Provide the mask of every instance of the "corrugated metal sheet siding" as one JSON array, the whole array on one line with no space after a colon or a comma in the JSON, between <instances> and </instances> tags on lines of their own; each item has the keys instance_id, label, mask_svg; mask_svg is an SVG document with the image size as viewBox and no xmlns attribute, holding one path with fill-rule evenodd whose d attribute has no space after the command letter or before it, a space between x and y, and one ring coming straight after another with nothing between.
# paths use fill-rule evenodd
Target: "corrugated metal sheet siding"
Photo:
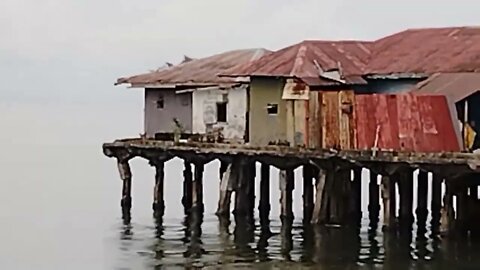
<instances>
[{"instance_id":1,"label":"corrugated metal sheet siding","mask_svg":"<svg viewBox=\"0 0 480 270\"><path fill-rule=\"evenodd\" d=\"M355 104L357 132L357 144L359 149L370 149L375 148L402 151L429 152L456 151L460 151L461 149L455 123L453 120L451 110L446 98L442 96L428 96L408 94L400 94L398 95L357 95L355 98Z\"/></svg>"}]
</instances>

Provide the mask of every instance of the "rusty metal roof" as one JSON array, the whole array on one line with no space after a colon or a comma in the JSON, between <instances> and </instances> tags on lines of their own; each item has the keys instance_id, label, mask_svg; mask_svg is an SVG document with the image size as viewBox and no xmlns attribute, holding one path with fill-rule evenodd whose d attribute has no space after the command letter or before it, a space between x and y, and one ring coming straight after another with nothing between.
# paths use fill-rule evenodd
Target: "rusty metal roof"
<instances>
[{"instance_id":1,"label":"rusty metal roof","mask_svg":"<svg viewBox=\"0 0 480 270\"><path fill-rule=\"evenodd\" d=\"M219 77L218 74L234 67L240 65L256 60L270 51L263 49L246 49L242 50L238 50L217 54L209 57L198 59L194 59L188 58L188 62L184 60L181 64L167 68L158 71L125 78L119 78L116 84L131 84L132 87L163 87L161 86L176 87L180 86L189 87L225 85L236 83L232 78Z\"/></svg>"},{"instance_id":2,"label":"rusty metal roof","mask_svg":"<svg viewBox=\"0 0 480 270\"><path fill-rule=\"evenodd\" d=\"M373 75L407 74L413 75L418 74L423 74L427 75L439 72L480 72L480 27L452 27L448 28L411 29L377 40L372 46L372 52L371 59L364 74Z\"/></svg>"},{"instance_id":3,"label":"rusty metal roof","mask_svg":"<svg viewBox=\"0 0 480 270\"><path fill-rule=\"evenodd\" d=\"M432 94L445 95L450 97L454 102L458 102L479 91L480 91L480 73L439 73L433 75L428 79L417 84L415 88L411 92L418 94Z\"/></svg>"},{"instance_id":4,"label":"rusty metal roof","mask_svg":"<svg viewBox=\"0 0 480 270\"><path fill-rule=\"evenodd\" d=\"M359 83L363 84L366 83L361 77L367 64L370 54L370 42L358 41L303 41L303 42L266 55L258 60L246 65L236 68L231 69L221 75L238 77L247 76L270 76L293 77L300 78L311 85L336 84L343 84L337 80L327 77L321 76L322 72L338 70L340 77L344 84Z\"/></svg>"},{"instance_id":5,"label":"rusty metal roof","mask_svg":"<svg viewBox=\"0 0 480 270\"><path fill-rule=\"evenodd\" d=\"M355 95L357 138L357 149L370 149L374 148L386 150L425 152L435 152L460 151L462 147L459 128L457 124L456 112L453 105L445 96L434 95L434 96L406 94L387 95L383 94L372 94L368 95Z\"/></svg>"}]
</instances>

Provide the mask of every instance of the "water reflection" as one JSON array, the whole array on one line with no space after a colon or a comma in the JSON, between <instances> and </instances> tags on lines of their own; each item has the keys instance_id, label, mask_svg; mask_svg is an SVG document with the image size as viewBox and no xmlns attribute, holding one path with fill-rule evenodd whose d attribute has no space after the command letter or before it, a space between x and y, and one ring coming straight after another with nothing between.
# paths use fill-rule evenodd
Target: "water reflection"
<instances>
[{"instance_id":1,"label":"water reflection","mask_svg":"<svg viewBox=\"0 0 480 270\"><path fill-rule=\"evenodd\" d=\"M354 226L345 228L311 225L307 222L297 224L292 221L276 222L261 222L257 227L252 218L244 217L235 217L233 222L227 218L214 218L210 216L205 221L203 213L190 213L181 222L155 217L151 227L139 224L131 225L131 218L124 218L121 227L120 239L121 243L120 248L123 252L130 255L129 260L133 259L143 263L134 269L164 269L161 267L203 267L210 266L214 268L223 266L260 267L267 269L279 269L278 265L300 266L304 269L361 269L435 269L465 267L476 267L480 265L480 246L479 241L462 235L446 238L441 238L435 234L424 224L417 224L411 228L384 230L376 223L363 222L363 227ZM138 256L145 253L149 256Z\"/></svg>"}]
</instances>

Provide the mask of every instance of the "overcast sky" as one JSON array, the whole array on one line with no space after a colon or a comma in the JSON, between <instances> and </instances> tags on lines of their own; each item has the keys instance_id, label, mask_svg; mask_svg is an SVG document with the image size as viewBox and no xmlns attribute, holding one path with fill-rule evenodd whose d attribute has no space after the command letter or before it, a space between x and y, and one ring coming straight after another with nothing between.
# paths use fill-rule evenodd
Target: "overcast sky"
<instances>
[{"instance_id":1,"label":"overcast sky","mask_svg":"<svg viewBox=\"0 0 480 270\"><path fill-rule=\"evenodd\" d=\"M408 28L471 25L480 25L480 0L405 0L399 1L377 0L262 0L228 1L224 0L30 0L0 0L0 73L1 78L0 101L64 102L68 101L102 103L110 99L114 102L126 102L132 99L132 94L126 93L123 87L114 87L113 83L117 77L144 72L162 65L165 61L178 62L185 54L196 58L231 49L259 47L277 49L307 39L373 39Z\"/></svg>"}]
</instances>

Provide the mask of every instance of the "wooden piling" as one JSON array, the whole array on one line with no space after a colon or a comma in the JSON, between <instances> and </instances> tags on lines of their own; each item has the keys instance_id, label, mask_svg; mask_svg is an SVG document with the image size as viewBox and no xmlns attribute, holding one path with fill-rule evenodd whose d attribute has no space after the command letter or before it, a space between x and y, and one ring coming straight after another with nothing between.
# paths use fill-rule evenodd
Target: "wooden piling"
<instances>
[{"instance_id":1,"label":"wooden piling","mask_svg":"<svg viewBox=\"0 0 480 270\"><path fill-rule=\"evenodd\" d=\"M420 170L418 175L417 200L417 207L416 212L417 220L418 224L424 226L426 222L428 214L428 172Z\"/></svg>"},{"instance_id":2,"label":"wooden piling","mask_svg":"<svg viewBox=\"0 0 480 270\"><path fill-rule=\"evenodd\" d=\"M286 170L281 170L279 175L280 189L280 200L281 214L280 216L281 220L291 220L294 218L292 206L292 192L294 188L294 173L293 169L288 169Z\"/></svg>"},{"instance_id":3,"label":"wooden piling","mask_svg":"<svg viewBox=\"0 0 480 270\"><path fill-rule=\"evenodd\" d=\"M235 168L232 167L232 164L228 164L226 171L220 174L222 177L220 185L220 190L218 206L216 213L216 215L223 217L225 217L229 216L231 200L232 190L233 192L233 187L232 183L234 179Z\"/></svg>"},{"instance_id":4,"label":"wooden piling","mask_svg":"<svg viewBox=\"0 0 480 270\"><path fill-rule=\"evenodd\" d=\"M370 221L374 223L378 222L379 218L380 207L379 198L379 190L378 179L378 175L371 170L370 171L369 193L369 202L368 206L369 216Z\"/></svg>"},{"instance_id":5,"label":"wooden piling","mask_svg":"<svg viewBox=\"0 0 480 270\"><path fill-rule=\"evenodd\" d=\"M222 160L220 160L219 175L220 182L223 180L223 176L227 170L228 166L230 165L229 163Z\"/></svg>"},{"instance_id":6,"label":"wooden piling","mask_svg":"<svg viewBox=\"0 0 480 270\"><path fill-rule=\"evenodd\" d=\"M362 207L361 209L362 203L361 189L362 177L362 167L358 167L353 170L353 180L351 184L352 186L352 193L350 201L350 215L354 222L359 224L362 218Z\"/></svg>"},{"instance_id":7,"label":"wooden piling","mask_svg":"<svg viewBox=\"0 0 480 270\"><path fill-rule=\"evenodd\" d=\"M193 177L192 172L191 163L185 160L184 165L184 170L183 174L184 178L183 185L183 191L182 204L184 207L184 212L185 214L189 213L189 212L192 207L192 179Z\"/></svg>"},{"instance_id":8,"label":"wooden piling","mask_svg":"<svg viewBox=\"0 0 480 270\"><path fill-rule=\"evenodd\" d=\"M247 182L247 189L248 195L247 193L248 201L248 214L253 220L255 208L255 187L256 169L256 165L255 161L248 161L246 165L246 172Z\"/></svg>"},{"instance_id":9,"label":"wooden piling","mask_svg":"<svg viewBox=\"0 0 480 270\"><path fill-rule=\"evenodd\" d=\"M314 200L313 195L314 197L313 188L313 176L315 168L311 165L304 165L303 168L303 217L304 221L306 221L310 222L312 216Z\"/></svg>"},{"instance_id":10,"label":"wooden piling","mask_svg":"<svg viewBox=\"0 0 480 270\"><path fill-rule=\"evenodd\" d=\"M414 220L413 211L413 170L409 169L406 169L398 172L398 179L400 198L400 203L399 220L402 226L408 227L412 225Z\"/></svg>"},{"instance_id":11,"label":"wooden piling","mask_svg":"<svg viewBox=\"0 0 480 270\"><path fill-rule=\"evenodd\" d=\"M392 177L387 175L383 175L381 185L382 186L381 193L382 198L383 202L384 220L383 224L384 228L394 228L396 221L396 200L395 185L395 181Z\"/></svg>"},{"instance_id":12,"label":"wooden piling","mask_svg":"<svg viewBox=\"0 0 480 270\"><path fill-rule=\"evenodd\" d=\"M237 180L235 187L235 199L234 214L237 219L241 219L249 215L250 204L249 199L249 188L248 165L248 161L244 158L237 158L234 162L234 168L237 167L238 169L234 170L235 176Z\"/></svg>"},{"instance_id":13,"label":"wooden piling","mask_svg":"<svg viewBox=\"0 0 480 270\"><path fill-rule=\"evenodd\" d=\"M437 231L438 228L440 224L440 219L441 215L440 213L442 205L442 189L441 191L443 179L438 174L434 173L432 178L431 199L431 215L432 219L431 222L431 226L433 231Z\"/></svg>"},{"instance_id":14,"label":"wooden piling","mask_svg":"<svg viewBox=\"0 0 480 270\"><path fill-rule=\"evenodd\" d=\"M120 176L121 179L123 183L122 188L122 194L121 203L122 211L125 213L130 212L132 204L131 192L132 176L131 171L128 160L122 160L118 159L117 161L118 169Z\"/></svg>"},{"instance_id":15,"label":"wooden piling","mask_svg":"<svg viewBox=\"0 0 480 270\"><path fill-rule=\"evenodd\" d=\"M153 164L152 164L155 168L156 173L155 174L154 198L152 208L156 217L160 217L164 215L165 208L164 195L164 162L157 162Z\"/></svg>"},{"instance_id":16,"label":"wooden piling","mask_svg":"<svg viewBox=\"0 0 480 270\"><path fill-rule=\"evenodd\" d=\"M453 224L455 217L455 211L453 207L453 194L452 189L449 182L445 180L446 188L445 193L443 199L443 205L440 212L441 216L440 223L440 233L444 234L448 234L453 226Z\"/></svg>"},{"instance_id":17,"label":"wooden piling","mask_svg":"<svg viewBox=\"0 0 480 270\"><path fill-rule=\"evenodd\" d=\"M343 224L347 221L348 215L348 209L350 197L351 185L351 174L350 170L344 169L339 169L334 174L334 179L333 188L327 191L329 198L329 223L339 225Z\"/></svg>"},{"instance_id":18,"label":"wooden piling","mask_svg":"<svg viewBox=\"0 0 480 270\"><path fill-rule=\"evenodd\" d=\"M261 166L260 192L260 200L258 210L259 210L260 222L261 224L265 224L269 219L269 215L271 207L270 204L270 166L267 164L262 163Z\"/></svg>"},{"instance_id":19,"label":"wooden piling","mask_svg":"<svg viewBox=\"0 0 480 270\"><path fill-rule=\"evenodd\" d=\"M326 206L324 202L325 200L326 185L327 179L327 175L326 170L322 169L319 169L316 177L315 192L315 197L314 208L313 210L311 223L314 224L322 224L326 222L325 218L327 216L322 214L325 212Z\"/></svg>"},{"instance_id":20,"label":"wooden piling","mask_svg":"<svg viewBox=\"0 0 480 270\"><path fill-rule=\"evenodd\" d=\"M468 198L468 186L463 183L462 182L458 188L457 195L457 213L456 228L457 228L459 232L463 232L467 230L467 223L469 210L468 205L469 207Z\"/></svg>"},{"instance_id":21,"label":"wooden piling","mask_svg":"<svg viewBox=\"0 0 480 270\"><path fill-rule=\"evenodd\" d=\"M192 184L192 209L201 213L203 213L204 209L203 198L203 180L204 164L202 163L196 163L195 165L194 174L194 178Z\"/></svg>"}]
</instances>

